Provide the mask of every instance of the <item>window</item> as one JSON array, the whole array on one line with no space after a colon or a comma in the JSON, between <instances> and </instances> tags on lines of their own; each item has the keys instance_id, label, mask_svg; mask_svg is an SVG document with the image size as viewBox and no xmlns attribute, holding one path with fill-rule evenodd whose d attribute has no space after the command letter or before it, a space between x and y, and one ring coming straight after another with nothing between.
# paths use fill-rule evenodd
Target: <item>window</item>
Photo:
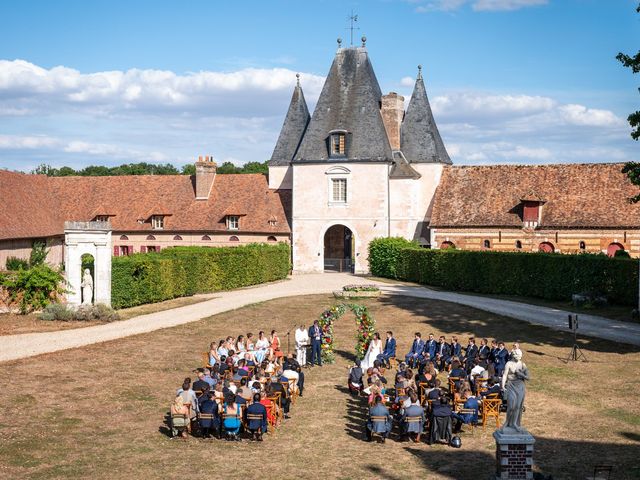
<instances>
[{"instance_id":1,"label":"window","mask_svg":"<svg viewBox=\"0 0 640 480\"><path fill-rule=\"evenodd\" d=\"M234 235L233 237L232 235L229 239L230 242L239 242L239 238L238 237Z\"/></svg>"},{"instance_id":2,"label":"window","mask_svg":"<svg viewBox=\"0 0 640 480\"><path fill-rule=\"evenodd\" d=\"M545 253L554 253L555 249L554 245L550 242L543 242L539 244L539 251Z\"/></svg>"},{"instance_id":3,"label":"window","mask_svg":"<svg viewBox=\"0 0 640 480\"><path fill-rule=\"evenodd\" d=\"M108 222L109 220L109 216L107 215L98 215L95 217L95 221L102 222Z\"/></svg>"},{"instance_id":4,"label":"window","mask_svg":"<svg viewBox=\"0 0 640 480\"><path fill-rule=\"evenodd\" d=\"M274 243L277 242L277 238L274 236L268 236L267 241L268 242Z\"/></svg>"},{"instance_id":5,"label":"window","mask_svg":"<svg viewBox=\"0 0 640 480\"><path fill-rule=\"evenodd\" d=\"M238 230L239 228L239 216L230 215L228 216L227 217L227 229L230 230Z\"/></svg>"},{"instance_id":6,"label":"window","mask_svg":"<svg viewBox=\"0 0 640 480\"><path fill-rule=\"evenodd\" d=\"M515 248L519 250L522 249L522 242L519 240L518 239L515 243Z\"/></svg>"},{"instance_id":7,"label":"window","mask_svg":"<svg viewBox=\"0 0 640 480\"><path fill-rule=\"evenodd\" d=\"M128 237L125 235L121 235L120 238L120 240L124 240L124 241L128 240Z\"/></svg>"},{"instance_id":8,"label":"window","mask_svg":"<svg viewBox=\"0 0 640 480\"><path fill-rule=\"evenodd\" d=\"M121 256L126 256L131 254L132 253L132 247L128 246L120 246L119 248L119 252Z\"/></svg>"},{"instance_id":9,"label":"window","mask_svg":"<svg viewBox=\"0 0 640 480\"><path fill-rule=\"evenodd\" d=\"M152 221L152 228L155 229L163 229L164 225L164 216L160 215L153 215L151 219Z\"/></svg>"},{"instance_id":10,"label":"window","mask_svg":"<svg viewBox=\"0 0 640 480\"><path fill-rule=\"evenodd\" d=\"M579 248L581 251L585 251L586 249L586 243L584 241L580 241L579 244Z\"/></svg>"},{"instance_id":11,"label":"window","mask_svg":"<svg viewBox=\"0 0 640 480\"><path fill-rule=\"evenodd\" d=\"M271 226L276 226L277 224L277 219L275 217L271 217L268 221L268 224Z\"/></svg>"},{"instance_id":12,"label":"window","mask_svg":"<svg viewBox=\"0 0 640 480\"><path fill-rule=\"evenodd\" d=\"M483 241L483 248L485 249L489 249L491 248L491 244L490 240L487 239Z\"/></svg>"},{"instance_id":13,"label":"window","mask_svg":"<svg viewBox=\"0 0 640 480\"><path fill-rule=\"evenodd\" d=\"M148 235L146 238L146 240L156 240L155 236L153 235Z\"/></svg>"},{"instance_id":14,"label":"window","mask_svg":"<svg viewBox=\"0 0 640 480\"><path fill-rule=\"evenodd\" d=\"M332 179L332 202L339 203L347 203L347 179L343 178Z\"/></svg>"},{"instance_id":15,"label":"window","mask_svg":"<svg viewBox=\"0 0 640 480\"><path fill-rule=\"evenodd\" d=\"M206 235L203 235L201 238L201 240L205 241L209 241L211 240L210 236Z\"/></svg>"},{"instance_id":16,"label":"window","mask_svg":"<svg viewBox=\"0 0 640 480\"><path fill-rule=\"evenodd\" d=\"M174 241L181 241L182 239L183 238L179 235L175 235L173 238Z\"/></svg>"},{"instance_id":17,"label":"window","mask_svg":"<svg viewBox=\"0 0 640 480\"><path fill-rule=\"evenodd\" d=\"M336 133L331 134L331 156L340 156L345 155L345 139L346 135L342 132Z\"/></svg>"},{"instance_id":18,"label":"window","mask_svg":"<svg viewBox=\"0 0 640 480\"><path fill-rule=\"evenodd\" d=\"M146 249L146 251L151 253L159 251L157 250L159 249L155 246L147 246Z\"/></svg>"},{"instance_id":19,"label":"window","mask_svg":"<svg viewBox=\"0 0 640 480\"><path fill-rule=\"evenodd\" d=\"M450 241L444 241L443 243L442 241L440 248L443 249L454 249L456 248L454 243Z\"/></svg>"}]
</instances>

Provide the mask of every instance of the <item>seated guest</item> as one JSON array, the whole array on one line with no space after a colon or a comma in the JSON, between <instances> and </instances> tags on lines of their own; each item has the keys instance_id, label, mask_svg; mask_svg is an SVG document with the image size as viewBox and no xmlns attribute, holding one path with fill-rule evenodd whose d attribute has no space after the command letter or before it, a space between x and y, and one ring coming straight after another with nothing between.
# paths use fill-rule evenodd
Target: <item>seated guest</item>
<instances>
[{"instance_id":1,"label":"seated guest","mask_svg":"<svg viewBox=\"0 0 640 480\"><path fill-rule=\"evenodd\" d=\"M227 362L227 356L223 354L220 358L220 363L218 373L219 371L220 376L223 376L230 368L228 363Z\"/></svg>"},{"instance_id":2,"label":"seated guest","mask_svg":"<svg viewBox=\"0 0 640 480\"><path fill-rule=\"evenodd\" d=\"M204 369L204 374L202 379L211 387L209 388L213 388L217 382L217 381L211 374L211 370L207 368Z\"/></svg>"},{"instance_id":3,"label":"seated guest","mask_svg":"<svg viewBox=\"0 0 640 480\"><path fill-rule=\"evenodd\" d=\"M242 335L239 335L236 342L235 346L235 350L239 353L243 354L247 352L246 344L244 338L246 338Z\"/></svg>"},{"instance_id":4,"label":"seated guest","mask_svg":"<svg viewBox=\"0 0 640 480\"><path fill-rule=\"evenodd\" d=\"M431 415L431 426L429 440L430 444L442 441L446 441L447 445L450 441L452 436L452 412L449 397L444 394L437 403L433 403Z\"/></svg>"},{"instance_id":5,"label":"seated guest","mask_svg":"<svg viewBox=\"0 0 640 480\"><path fill-rule=\"evenodd\" d=\"M478 419L479 404L477 399L471 392L467 392L465 396L466 398L463 407L462 413L453 413L452 415L456 422L454 428L454 432L460 431L462 424L468 424L477 423Z\"/></svg>"},{"instance_id":6,"label":"seated guest","mask_svg":"<svg viewBox=\"0 0 640 480\"><path fill-rule=\"evenodd\" d=\"M220 357L224 356L225 358L228 357L229 353L228 348L226 341L227 340L221 339L219 342L218 346L217 351L218 356Z\"/></svg>"},{"instance_id":7,"label":"seated guest","mask_svg":"<svg viewBox=\"0 0 640 480\"><path fill-rule=\"evenodd\" d=\"M374 405L376 401L376 399L380 399L384 402L384 395L381 393L380 388L377 384L373 384L370 388L370 392L368 398L368 404L370 405Z\"/></svg>"},{"instance_id":8,"label":"seated guest","mask_svg":"<svg viewBox=\"0 0 640 480\"><path fill-rule=\"evenodd\" d=\"M382 403L382 399L380 396L376 396L373 406L369 410L369 417L366 426L366 435L368 440L371 441L373 432L374 433L381 435L383 443L391 431L393 423L392 418L387 407ZM384 421L378 421L372 417L384 417Z\"/></svg>"},{"instance_id":9,"label":"seated guest","mask_svg":"<svg viewBox=\"0 0 640 480\"><path fill-rule=\"evenodd\" d=\"M243 377L247 379L249 375L249 371L246 367L246 362L244 358L238 361L238 369L233 378L234 381L240 381Z\"/></svg>"},{"instance_id":10,"label":"seated guest","mask_svg":"<svg viewBox=\"0 0 640 480\"><path fill-rule=\"evenodd\" d=\"M279 392L280 394L280 404L284 413L284 418L289 420L290 404L290 397L288 389L283 386L279 381L275 380L271 382L269 393L271 396Z\"/></svg>"},{"instance_id":11,"label":"seated guest","mask_svg":"<svg viewBox=\"0 0 640 480\"><path fill-rule=\"evenodd\" d=\"M191 380L188 376L184 381L182 387L178 389L176 393L182 397L183 403L191 406L190 409L191 409L190 414L191 419L195 419L198 412L198 401L197 397L195 393L191 388Z\"/></svg>"},{"instance_id":12,"label":"seated guest","mask_svg":"<svg viewBox=\"0 0 640 480\"><path fill-rule=\"evenodd\" d=\"M500 384L496 381L494 377L490 377L488 381L488 389L482 392L481 393L481 397L484 398L490 396L500 398L502 393Z\"/></svg>"},{"instance_id":13,"label":"seated guest","mask_svg":"<svg viewBox=\"0 0 640 480\"><path fill-rule=\"evenodd\" d=\"M185 405L181 395L177 395L174 400L170 408L171 422L171 429L172 437L176 437L180 433L183 438L187 438L187 429L190 422L189 418L189 408Z\"/></svg>"},{"instance_id":14,"label":"seated guest","mask_svg":"<svg viewBox=\"0 0 640 480\"><path fill-rule=\"evenodd\" d=\"M212 391L208 391L206 395L206 400L200 404L200 412L201 416L199 420L200 427L203 438L211 437L211 432L218 432L220 428L220 421L218 408L218 404L215 400L215 393ZM205 417L203 419L203 413Z\"/></svg>"},{"instance_id":15,"label":"seated guest","mask_svg":"<svg viewBox=\"0 0 640 480\"><path fill-rule=\"evenodd\" d=\"M386 331L386 339L384 347L383 352L377 356L377 360L379 360L383 366L384 365L390 368L389 360L396 357L396 341L393 335L392 331Z\"/></svg>"},{"instance_id":16,"label":"seated guest","mask_svg":"<svg viewBox=\"0 0 640 480\"><path fill-rule=\"evenodd\" d=\"M217 352L218 347L216 343L215 342L211 342L209 350L209 364L212 366L220 362L220 358Z\"/></svg>"},{"instance_id":17,"label":"seated guest","mask_svg":"<svg viewBox=\"0 0 640 480\"><path fill-rule=\"evenodd\" d=\"M239 417L240 413L240 408L236 401L236 396L232 394L227 394L225 398L223 406L223 427L227 440L233 440L240 441L239 433L241 425L241 422Z\"/></svg>"},{"instance_id":18,"label":"seated guest","mask_svg":"<svg viewBox=\"0 0 640 480\"><path fill-rule=\"evenodd\" d=\"M416 332L412 345L411 349L407 355L405 355L405 361L408 366L415 367L419 365L420 358L424 349L424 342L421 338L420 332Z\"/></svg>"},{"instance_id":19,"label":"seated guest","mask_svg":"<svg viewBox=\"0 0 640 480\"><path fill-rule=\"evenodd\" d=\"M295 386L299 396L303 396L304 384L304 380L305 376L300 365L292 353L289 353L285 359L283 363L283 376L289 380L295 380Z\"/></svg>"},{"instance_id":20,"label":"seated guest","mask_svg":"<svg viewBox=\"0 0 640 480\"><path fill-rule=\"evenodd\" d=\"M405 407L402 414L400 423L404 434L409 435L415 434L415 441L420 442L420 437L424 427L425 415L423 407L420 405L418 397L413 391L409 397L410 401L409 406ZM420 417L420 421L415 421L415 417ZM409 417L413 417L410 422L408 421Z\"/></svg>"},{"instance_id":21,"label":"seated guest","mask_svg":"<svg viewBox=\"0 0 640 480\"><path fill-rule=\"evenodd\" d=\"M260 404L266 407L267 415L267 420L270 424L275 426L277 418L276 411L277 406L272 400L268 398L266 392L262 392L260 396Z\"/></svg>"},{"instance_id":22,"label":"seated guest","mask_svg":"<svg viewBox=\"0 0 640 480\"><path fill-rule=\"evenodd\" d=\"M198 372L197 377L198 375L198 380L195 381L192 386L192 391L193 389L195 393L196 392L200 391L201 392L210 387L209 383L205 381L204 376L205 378L205 376L204 372Z\"/></svg>"},{"instance_id":23,"label":"seated guest","mask_svg":"<svg viewBox=\"0 0 640 480\"><path fill-rule=\"evenodd\" d=\"M364 388L363 381L363 373L360 360L356 358L355 365L349 368L348 385L349 389L352 394L358 394L362 392Z\"/></svg>"},{"instance_id":24,"label":"seated guest","mask_svg":"<svg viewBox=\"0 0 640 480\"><path fill-rule=\"evenodd\" d=\"M255 343L255 355L257 363L262 363L268 353L268 349L270 345L269 340L264 336L264 331L259 331L258 338Z\"/></svg>"},{"instance_id":25,"label":"seated guest","mask_svg":"<svg viewBox=\"0 0 640 480\"><path fill-rule=\"evenodd\" d=\"M449 378L453 377L455 378L459 378L461 379L466 377L466 372L462 367L459 361L458 360L454 360L451 365L452 369L449 373Z\"/></svg>"},{"instance_id":26,"label":"seated guest","mask_svg":"<svg viewBox=\"0 0 640 480\"><path fill-rule=\"evenodd\" d=\"M441 386L441 382L438 378L435 381L435 387L427 393L427 400L439 401L440 396L442 395Z\"/></svg>"},{"instance_id":27,"label":"seated guest","mask_svg":"<svg viewBox=\"0 0 640 480\"><path fill-rule=\"evenodd\" d=\"M267 422L268 420L266 407L261 402L261 396L258 392L253 395L253 403L248 406L245 411L245 419L247 423L247 430L252 433L252 440L263 441L262 435L267 432L268 426ZM260 419L257 418L259 415Z\"/></svg>"}]
</instances>

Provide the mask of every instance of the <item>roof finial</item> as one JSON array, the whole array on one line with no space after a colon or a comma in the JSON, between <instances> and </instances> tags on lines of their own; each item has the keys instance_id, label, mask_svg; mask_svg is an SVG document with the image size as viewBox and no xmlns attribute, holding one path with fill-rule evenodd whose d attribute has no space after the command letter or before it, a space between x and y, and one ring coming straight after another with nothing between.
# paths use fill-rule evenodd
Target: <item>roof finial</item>
<instances>
[{"instance_id":1,"label":"roof finial","mask_svg":"<svg viewBox=\"0 0 640 480\"><path fill-rule=\"evenodd\" d=\"M342 42L342 38L338 37L337 40L338 45L338 49L342 48L341 47Z\"/></svg>"},{"instance_id":2,"label":"roof finial","mask_svg":"<svg viewBox=\"0 0 640 480\"><path fill-rule=\"evenodd\" d=\"M422 65L418 65L418 75L417 79L422 79Z\"/></svg>"},{"instance_id":3,"label":"roof finial","mask_svg":"<svg viewBox=\"0 0 640 480\"><path fill-rule=\"evenodd\" d=\"M300 87L300 74L298 73L296 73L297 85L297 87Z\"/></svg>"},{"instance_id":4,"label":"roof finial","mask_svg":"<svg viewBox=\"0 0 640 480\"><path fill-rule=\"evenodd\" d=\"M363 35L361 39L362 41L362 47L365 47L366 45L366 40L367 40L366 36Z\"/></svg>"}]
</instances>

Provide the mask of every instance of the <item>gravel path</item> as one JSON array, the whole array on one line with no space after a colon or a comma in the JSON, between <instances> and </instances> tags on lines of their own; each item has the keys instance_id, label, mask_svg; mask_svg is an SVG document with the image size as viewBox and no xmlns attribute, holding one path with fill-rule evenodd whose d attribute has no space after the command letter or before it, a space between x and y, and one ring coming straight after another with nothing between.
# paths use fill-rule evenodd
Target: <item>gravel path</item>
<instances>
[{"instance_id":1,"label":"gravel path","mask_svg":"<svg viewBox=\"0 0 640 480\"><path fill-rule=\"evenodd\" d=\"M461 304L536 324L545 325L558 330L567 330L566 325L567 312L560 310L501 300L432 290L422 287L396 285L378 282L346 274L329 274L294 275L286 281L226 292L216 292L216 298L195 304L136 317L128 320L90 327L53 332L21 334L0 337L0 361L7 361L103 342L187 323L251 304L284 297L314 294L330 293L347 284L377 284L386 294L401 295L447 301ZM580 335L592 336L640 346L640 325L616 321L589 315L580 315Z\"/></svg>"}]
</instances>

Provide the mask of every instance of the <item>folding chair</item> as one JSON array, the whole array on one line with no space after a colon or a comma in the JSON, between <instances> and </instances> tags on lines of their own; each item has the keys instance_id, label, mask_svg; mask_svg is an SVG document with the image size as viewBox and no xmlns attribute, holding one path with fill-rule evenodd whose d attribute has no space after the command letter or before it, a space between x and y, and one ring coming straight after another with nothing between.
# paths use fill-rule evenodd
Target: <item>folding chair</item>
<instances>
[{"instance_id":1,"label":"folding chair","mask_svg":"<svg viewBox=\"0 0 640 480\"><path fill-rule=\"evenodd\" d=\"M384 424L386 429L386 423L388 419L387 416L371 416L370 418L372 423L375 425L375 424L380 423ZM373 440L374 437L379 437L383 443L385 442L386 438L382 434L377 432L372 429L371 432L371 439Z\"/></svg>"},{"instance_id":2,"label":"folding chair","mask_svg":"<svg viewBox=\"0 0 640 480\"><path fill-rule=\"evenodd\" d=\"M189 428L190 420L188 414L172 414L170 417L172 436L173 438L173 429L177 430L179 436L183 431L189 432ZM182 425L176 425L175 420L180 418Z\"/></svg>"},{"instance_id":3,"label":"folding chair","mask_svg":"<svg viewBox=\"0 0 640 480\"><path fill-rule=\"evenodd\" d=\"M448 378L449 386L449 394L453 397L456 390L456 385L457 383L460 379L460 377L450 377Z\"/></svg>"},{"instance_id":4,"label":"folding chair","mask_svg":"<svg viewBox=\"0 0 640 480\"><path fill-rule=\"evenodd\" d=\"M418 389L420 402L423 406L426 398L425 393L428 388L429 388L429 384L425 382L420 382L418 385Z\"/></svg>"},{"instance_id":5,"label":"folding chair","mask_svg":"<svg viewBox=\"0 0 640 480\"><path fill-rule=\"evenodd\" d=\"M404 420L407 424L416 423L423 423L423 417L419 416L409 416L404 419ZM424 424L423 424L423 428L416 434L416 442L420 442L421 433L424 428ZM410 435L411 431L407 434Z\"/></svg>"},{"instance_id":6,"label":"folding chair","mask_svg":"<svg viewBox=\"0 0 640 480\"><path fill-rule=\"evenodd\" d=\"M468 414L469 415L473 415L477 412L473 409L471 409L459 408L461 409L457 412L462 415ZM475 427L478 423L478 419L477 418L475 422L465 423L462 425L470 425L472 429L472 434L474 433Z\"/></svg>"},{"instance_id":7,"label":"folding chair","mask_svg":"<svg viewBox=\"0 0 640 480\"><path fill-rule=\"evenodd\" d=\"M212 368L212 365L210 365L209 360L209 353L207 352L202 352L201 355L202 362L203 368Z\"/></svg>"}]
</instances>

